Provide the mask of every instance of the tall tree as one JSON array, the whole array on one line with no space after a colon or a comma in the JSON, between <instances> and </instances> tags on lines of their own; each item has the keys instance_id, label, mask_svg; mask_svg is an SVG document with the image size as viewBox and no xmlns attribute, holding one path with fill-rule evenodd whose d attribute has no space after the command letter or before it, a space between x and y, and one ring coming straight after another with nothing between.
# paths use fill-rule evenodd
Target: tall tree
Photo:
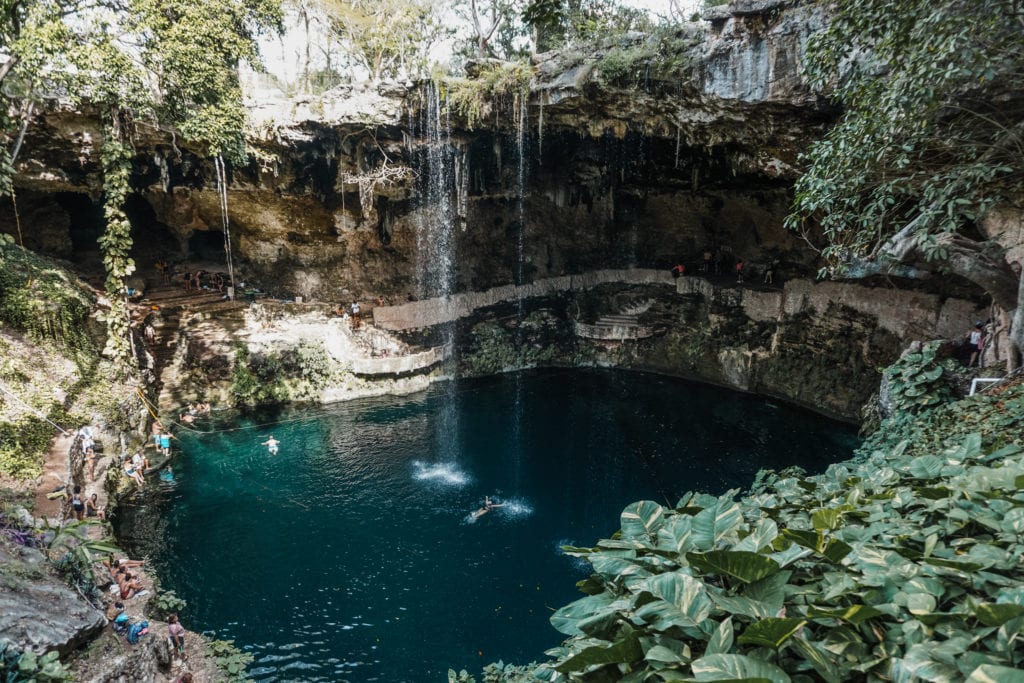
<instances>
[{"instance_id":1,"label":"tall tree","mask_svg":"<svg viewBox=\"0 0 1024 683\"><path fill-rule=\"evenodd\" d=\"M132 364L123 279L133 272L130 229L121 207L127 194L132 131L138 124L172 128L210 154L239 159L243 156L245 112L237 79L238 61L257 58L255 35L261 29L280 26L280 8L276 0L222 0L214 4L205 0L8 0L0 5L0 51L7 59L0 67L0 112L18 112L17 117L3 121L0 149L0 190L12 192L13 161L36 103L56 96L74 101L86 99L103 110L106 121L103 153L106 229L100 241L107 273L106 288L111 307L108 313L108 352L127 373Z\"/></svg>"},{"instance_id":2,"label":"tall tree","mask_svg":"<svg viewBox=\"0 0 1024 683\"><path fill-rule=\"evenodd\" d=\"M452 34L439 12L439 6L430 0L319 0L327 15L334 33L342 43L352 63L374 82L386 78L420 78L426 75L430 64L430 54L433 47Z\"/></svg>"},{"instance_id":3,"label":"tall tree","mask_svg":"<svg viewBox=\"0 0 1024 683\"><path fill-rule=\"evenodd\" d=\"M465 0L455 5L456 11L467 20L470 24L476 49L476 57L482 59L494 56L490 42L500 27L517 21L521 3L517 0Z\"/></svg>"},{"instance_id":4,"label":"tall tree","mask_svg":"<svg viewBox=\"0 0 1024 683\"><path fill-rule=\"evenodd\" d=\"M1000 247L980 234L978 223L989 210L1024 190L1024 11L1019 0L901 0L837 0L829 27L811 43L805 64L812 83L832 92L845 109L841 121L803 157L809 168L796 184L795 204L787 225L805 232L815 224L824 236L822 251L831 272L850 275L883 272L898 264L958 274L982 287L1007 314L1017 308L1010 335L1018 356L1024 344L1024 291Z\"/></svg>"}]
</instances>

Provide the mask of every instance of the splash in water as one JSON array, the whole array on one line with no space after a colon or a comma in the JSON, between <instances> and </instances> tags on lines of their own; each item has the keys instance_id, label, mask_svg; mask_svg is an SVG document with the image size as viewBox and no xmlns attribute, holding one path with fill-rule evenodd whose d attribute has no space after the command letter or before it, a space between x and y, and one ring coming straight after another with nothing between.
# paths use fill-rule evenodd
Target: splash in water
<instances>
[{"instance_id":1,"label":"splash in water","mask_svg":"<svg viewBox=\"0 0 1024 683\"><path fill-rule=\"evenodd\" d=\"M461 487L469 483L470 477L462 471L453 463L426 463L417 460L412 463L413 469L413 476L414 480L434 482L444 485Z\"/></svg>"},{"instance_id":2,"label":"splash in water","mask_svg":"<svg viewBox=\"0 0 1024 683\"><path fill-rule=\"evenodd\" d=\"M533 507L524 499L517 497L497 502L503 502L505 506L497 510L502 516L510 518L525 518L531 516L534 512Z\"/></svg>"}]
</instances>

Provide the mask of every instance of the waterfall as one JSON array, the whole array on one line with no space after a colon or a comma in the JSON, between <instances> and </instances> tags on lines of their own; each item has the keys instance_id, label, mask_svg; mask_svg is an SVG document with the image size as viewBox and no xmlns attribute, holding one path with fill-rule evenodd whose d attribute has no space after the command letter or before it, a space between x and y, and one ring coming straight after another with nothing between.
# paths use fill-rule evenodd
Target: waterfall
<instances>
[{"instance_id":1,"label":"waterfall","mask_svg":"<svg viewBox=\"0 0 1024 683\"><path fill-rule=\"evenodd\" d=\"M215 158L215 165L220 206L226 258L229 279L228 296L233 300L235 296L235 283L233 271L233 261L228 209L227 182L225 163L221 154Z\"/></svg>"},{"instance_id":2,"label":"waterfall","mask_svg":"<svg viewBox=\"0 0 1024 683\"><path fill-rule=\"evenodd\" d=\"M447 115L443 107L439 90L431 83L425 86L425 101L419 121L419 134L425 141L425 152L420 162L419 187L420 210L418 214L417 237L417 265L418 293L421 298L449 296L454 290L455 280L456 227L460 211L464 212L461 175L465 175L461 155L457 155L451 141Z\"/></svg>"},{"instance_id":3,"label":"waterfall","mask_svg":"<svg viewBox=\"0 0 1024 683\"><path fill-rule=\"evenodd\" d=\"M457 234L459 226L465 224L468 195L468 162L465 151L452 145L448 115L438 88L432 82L423 88L423 104L418 121L414 121L414 136L424 141L424 149L417 159L419 173L417 182L418 202L416 243L417 247L417 289L420 298L441 297L450 306L450 295L454 292L456 281ZM443 324L440 333L444 344L453 354L448 366L449 380L443 383L441 405L434 428L438 456L446 463L455 463L458 459L460 441L458 397L455 361L457 322Z\"/></svg>"},{"instance_id":4,"label":"waterfall","mask_svg":"<svg viewBox=\"0 0 1024 683\"><path fill-rule=\"evenodd\" d=\"M524 303L521 289L525 284L525 232L526 228L525 201L527 174L526 159L527 97L523 94L518 101L517 122L515 127L517 150L516 219L518 227L516 233L516 263L514 271L514 279L517 286L516 295L517 310L515 339L517 370L514 375L515 390L512 414L513 420L512 432L514 445L513 466L513 488L518 494L520 485L521 455L525 447L523 440L523 393L522 368L525 363L523 331L524 315Z\"/></svg>"}]
</instances>

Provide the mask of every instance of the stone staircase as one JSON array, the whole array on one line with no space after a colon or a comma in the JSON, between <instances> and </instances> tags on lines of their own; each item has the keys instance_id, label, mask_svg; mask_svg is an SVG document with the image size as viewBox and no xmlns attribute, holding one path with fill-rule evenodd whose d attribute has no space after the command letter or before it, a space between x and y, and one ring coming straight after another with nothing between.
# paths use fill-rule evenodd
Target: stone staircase
<instances>
[{"instance_id":1,"label":"stone staircase","mask_svg":"<svg viewBox=\"0 0 1024 683\"><path fill-rule=\"evenodd\" d=\"M637 314L621 313L600 316L595 323L591 324L576 322L574 326L576 335L585 338L612 341L623 341L647 338L653 335L653 330L647 326L641 325Z\"/></svg>"},{"instance_id":2,"label":"stone staircase","mask_svg":"<svg viewBox=\"0 0 1024 683\"><path fill-rule=\"evenodd\" d=\"M148 349L153 356L153 371L156 378L156 388L158 395L162 388L161 377L164 369L171 363L177 350L182 317L189 314L221 312L244 308L248 305L244 302L225 300L221 293L204 291L186 291L179 287L163 285L147 291L145 296L136 307L145 307L134 314L144 319L148 315L153 315L153 324L155 332L154 343Z\"/></svg>"}]
</instances>

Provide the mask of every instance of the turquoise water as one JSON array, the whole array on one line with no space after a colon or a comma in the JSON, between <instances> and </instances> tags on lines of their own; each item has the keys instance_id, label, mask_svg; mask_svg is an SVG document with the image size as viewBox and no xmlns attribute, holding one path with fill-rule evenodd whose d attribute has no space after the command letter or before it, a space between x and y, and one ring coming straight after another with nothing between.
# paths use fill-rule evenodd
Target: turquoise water
<instances>
[{"instance_id":1,"label":"turquoise water","mask_svg":"<svg viewBox=\"0 0 1024 683\"><path fill-rule=\"evenodd\" d=\"M793 409L722 390L649 375L595 371L541 371L458 383L455 393L442 386L414 396L365 400L321 408L208 422L199 429L230 429L207 434L181 432L174 485L152 483L138 506L127 509L116 523L123 542L133 553L147 555L167 587L189 602L182 619L187 627L233 640L257 658L250 674L258 681L443 681L448 667L476 672L490 661L531 662L562 639L547 623L552 610L578 597L574 583L587 575L585 564L559 553L563 544L589 545L617 530L621 508L644 497L671 505L688 489L715 493L749 485L758 468L799 465L815 472L850 454L856 440L848 427ZM473 522L470 515L486 494L507 504ZM259 444L271 433L283 443L276 457Z\"/></svg>"}]
</instances>

